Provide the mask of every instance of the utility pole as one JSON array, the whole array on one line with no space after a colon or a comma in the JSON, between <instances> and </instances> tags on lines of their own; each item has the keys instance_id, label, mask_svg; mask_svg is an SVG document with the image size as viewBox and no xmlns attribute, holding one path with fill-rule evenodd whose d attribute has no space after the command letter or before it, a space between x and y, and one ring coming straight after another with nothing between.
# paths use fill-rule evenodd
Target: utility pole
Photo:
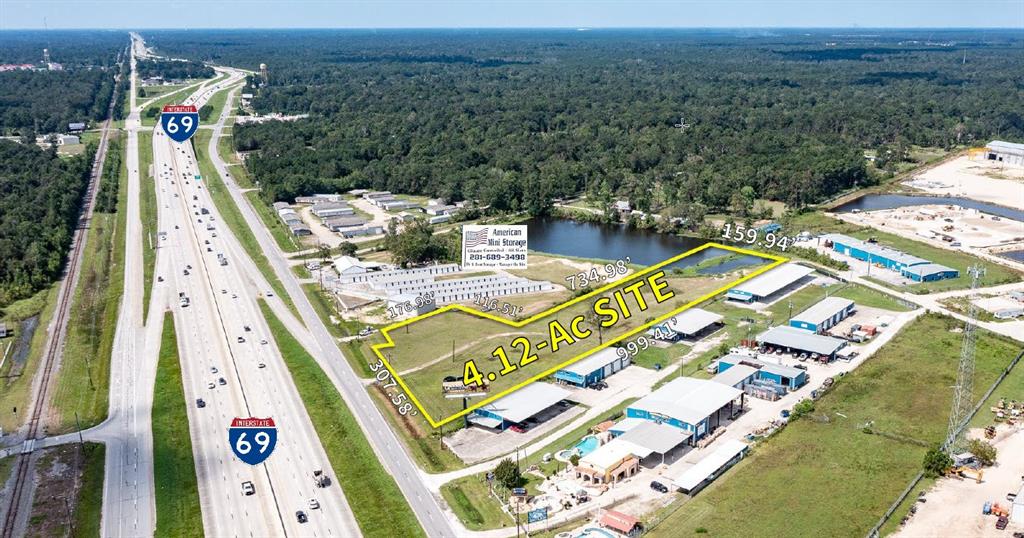
<instances>
[{"instance_id":1,"label":"utility pole","mask_svg":"<svg viewBox=\"0 0 1024 538\"><path fill-rule=\"evenodd\" d=\"M78 412L76 410L75 414L76 426L79 438L79 445L84 447L84 441Z\"/></svg>"}]
</instances>

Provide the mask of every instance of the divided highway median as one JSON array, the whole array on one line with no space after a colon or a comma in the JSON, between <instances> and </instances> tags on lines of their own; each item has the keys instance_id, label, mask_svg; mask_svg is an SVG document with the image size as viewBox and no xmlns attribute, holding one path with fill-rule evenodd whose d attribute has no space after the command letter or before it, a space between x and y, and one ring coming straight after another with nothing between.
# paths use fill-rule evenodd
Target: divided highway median
<instances>
[{"instance_id":1,"label":"divided highway median","mask_svg":"<svg viewBox=\"0 0 1024 538\"><path fill-rule=\"evenodd\" d=\"M439 427L609 346L621 343L627 345L653 326L667 322L670 318L784 262L784 258L713 243L709 243L635 273L627 275L606 275L597 281L610 283L525 320L517 321L456 304L387 327L381 331L387 341L372 347L375 353L419 411L433 427ZM708 248L720 249L763 258L766 263L740 278L728 282L714 281L698 284L694 280L672 273L671 267L685 258ZM461 400L466 393L474 395L465 409ZM630 353L626 348L620 348L615 353Z\"/></svg>"}]
</instances>

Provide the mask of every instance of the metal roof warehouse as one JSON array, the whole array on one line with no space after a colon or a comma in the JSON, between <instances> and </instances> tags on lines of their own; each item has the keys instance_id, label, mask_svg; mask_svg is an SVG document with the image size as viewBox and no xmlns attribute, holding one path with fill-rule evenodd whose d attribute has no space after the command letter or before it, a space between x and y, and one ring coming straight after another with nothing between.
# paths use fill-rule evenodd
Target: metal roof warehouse
<instances>
[{"instance_id":1,"label":"metal roof warehouse","mask_svg":"<svg viewBox=\"0 0 1024 538\"><path fill-rule=\"evenodd\" d=\"M558 380L574 385L584 387L589 386L628 366L631 362L629 354L625 353L621 357L617 348L605 348L556 372L554 377Z\"/></svg>"},{"instance_id":2,"label":"metal roof warehouse","mask_svg":"<svg viewBox=\"0 0 1024 538\"><path fill-rule=\"evenodd\" d=\"M712 453L677 475L669 478L676 488L691 496L710 483L722 473L744 457L750 446L738 440L728 440Z\"/></svg>"},{"instance_id":3,"label":"metal roof warehouse","mask_svg":"<svg viewBox=\"0 0 1024 538\"><path fill-rule=\"evenodd\" d=\"M684 311L650 328L646 333L653 336L662 335L667 339L674 340L680 336L691 337L718 323L723 319L722 315L695 307Z\"/></svg>"},{"instance_id":4,"label":"metal roof warehouse","mask_svg":"<svg viewBox=\"0 0 1024 538\"><path fill-rule=\"evenodd\" d=\"M822 355L834 358L836 352L846 344L844 340L816 334L803 330L787 326L776 326L762 333L756 339L758 343L777 347Z\"/></svg>"},{"instance_id":5,"label":"metal roof warehouse","mask_svg":"<svg viewBox=\"0 0 1024 538\"><path fill-rule=\"evenodd\" d=\"M790 326L815 332L821 332L829 329L853 313L855 308L854 300L832 296L824 299L808 308L790 320Z\"/></svg>"},{"instance_id":6,"label":"metal roof warehouse","mask_svg":"<svg viewBox=\"0 0 1024 538\"><path fill-rule=\"evenodd\" d=\"M534 382L499 399L473 411L468 418L470 422L491 428L502 429L521 422L553 406L570 395L568 391L560 387L546 383Z\"/></svg>"},{"instance_id":7,"label":"metal roof warehouse","mask_svg":"<svg viewBox=\"0 0 1024 538\"><path fill-rule=\"evenodd\" d=\"M791 263L787 263L773 269L729 290L726 296L729 299L747 302L757 301L776 293L814 272L813 268Z\"/></svg>"},{"instance_id":8,"label":"metal roof warehouse","mask_svg":"<svg viewBox=\"0 0 1024 538\"><path fill-rule=\"evenodd\" d=\"M727 406L731 408L734 400L742 397L743 391L712 381L687 377L680 377L666 384L627 407L626 416L632 418L639 418L670 425L693 434L692 442L704 436L720 424L719 412Z\"/></svg>"}]
</instances>

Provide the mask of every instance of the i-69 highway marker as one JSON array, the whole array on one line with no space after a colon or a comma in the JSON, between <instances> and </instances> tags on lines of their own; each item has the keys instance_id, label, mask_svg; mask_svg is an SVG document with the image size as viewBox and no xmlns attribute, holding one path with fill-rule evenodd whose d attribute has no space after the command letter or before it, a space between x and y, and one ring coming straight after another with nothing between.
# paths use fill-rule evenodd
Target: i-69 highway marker
<instances>
[{"instance_id":1,"label":"i-69 highway marker","mask_svg":"<svg viewBox=\"0 0 1024 538\"><path fill-rule=\"evenodd\" d=\"M277 433L277 428L272 418L258 418L252 417L246 418L234 417L228 431L229 443L234 454L242 461L251 465L257 465L265 461L272 453L276 445Z\"/></svg>"},{"instance_id":2,"label":"i-69 highway marker","mask_svg":"<svg viewBox=\"0 0 1024 538\"><path fill-rule=\"evenodd\" d=\"M690 308L706 301L785 262L787 258L716 243L707 243L523 320L511 320L458 304L452 304L439 309L386 327L380 331L386 342L372 346L373 351L432 427L437 428L553 373L598 351L623 341ZM498 346L492 354L495 363L500 360L501 372L480 373L475 359L466 360L458 371L463 374L456 383L447 375L441 386L463 383L466 393L486 394L486 397L459 411L439 419L434 418L389 360L385 352L396 345L390 333L411 324L453 311L493 321L501 328L519 329L582 302L593 300L592 312L602 317L599 326L609 329L626 319L635 324L643 312L662 303L667 307L674 294L665 281L667 268L685 258L711 248L762 258L772 262L744 276L654 318L646 320L623 334L605 334L603 339L589 337L596 332L592 320L584 320L588 315L576 315L571 321L554 319L539 331L550 337L533 344L524 334L515 338L507 348L522 351L520 361L510 360L504 346ZM486 383L517 372L520 368L538 360L538 349L549 355L558 350L560 345L562 349L573 349L572 357L539 370L528 378L493 395ZM603 297L604 292L632 283ZM517 373L508 378L523 376Z\"/></svg>"},{"instance_id":3,"label":"i-69 highway marker","mask_svg":"<svg viewBox=\"0 0 1024 538\"><path fill-rule=\"evenodd\" d=\"M200 121L198 111L194 105L165 105L162 110L161 115L161 125L165 133L173 140L179 143L183 143L190 139L198 129Z\"/></svg>"}]
</instances>

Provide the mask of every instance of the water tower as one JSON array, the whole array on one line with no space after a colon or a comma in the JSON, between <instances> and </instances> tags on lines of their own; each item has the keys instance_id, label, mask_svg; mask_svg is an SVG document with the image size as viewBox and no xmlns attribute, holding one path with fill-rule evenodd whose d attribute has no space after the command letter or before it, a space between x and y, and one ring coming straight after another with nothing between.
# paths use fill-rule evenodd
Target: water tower
<instances>
[{"instance_id":1,"label":"water tower","mask_svg":"<svg viewBox=\"0 0 1024 538\"><path fill-rule=\"evenodd\" d=\"M261 63L259 67L260 71L260 75L263 84L268 84L268 72L266 63Z\"/></svg>"},{"instance_id":2,"label":"water tower","mask_svg":"<svg viewBox=\"0 0 1024 538\"><path fill-rule=\"evenodd\" d=\"M50 62L50 57L49 53L48 48L44 48L43 51L43 63L49 64Z\"/></svg>"}]
</instances>

